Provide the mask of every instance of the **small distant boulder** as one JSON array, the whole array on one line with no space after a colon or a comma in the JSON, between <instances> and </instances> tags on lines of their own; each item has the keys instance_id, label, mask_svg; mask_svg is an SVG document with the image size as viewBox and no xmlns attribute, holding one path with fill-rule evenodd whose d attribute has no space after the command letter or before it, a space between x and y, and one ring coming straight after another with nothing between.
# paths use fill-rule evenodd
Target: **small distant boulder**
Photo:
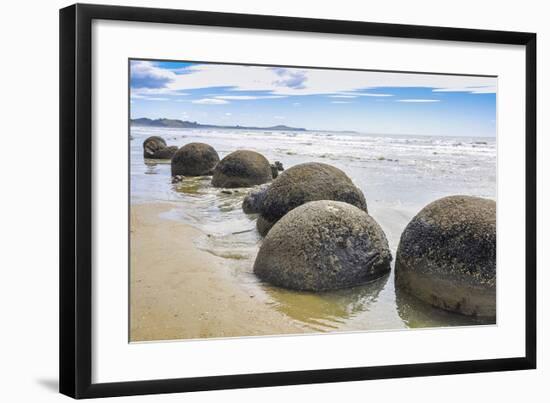
<instances>
[{"instance_id":1,"label":"small distant boulder","mask_svg":"<svg viewBox=\"0 0 550 403\"><path fill-rule=\"evenodd\" d=\"M172 176L182 175L183 176L195 176L212 175L214 168L219 161L219 157L214 148L207 144L201 143L189 143L177 150L172 158L171 165L171 172Z\"/></svg>"},{"instance_id":2,"label":"small distant boulder","mask_svg":"<svg viewBox=\"0 0 550 403\"><path fill-rule=\"evenodd\" d=\"M213 174L212 183L213 187L223 187L227 188L244 187L249 187L269 182L272 178L272 174L269 162L263 155L254 151L246 150L239 150L231 153L222 159L216 167Z\"/></svg>"},{"instance_id":3,"label":"small distant boulder","mask_svg":"<svg viewBox=\"0 0 550 403\"><path fill-rule=\"evenodd\" d=\"M277 168L274 164L272 164L270 165L272 176L273 180L274 179L278 177L278 172L279 172Z\"/></svg>"},{"instance_id":4,"label":"small distant boulder","mask_svg":"<svg viewBox=\"0 0 550 403\"><path fill-rule=\"evenodd\" d=\"M143 144L144 154L144 158L155 158L154 156L159 150L163 149L167 146L166 141L162 138L158 136L151 136L146 139Z\"/></svg>"},{"instance_id":5,"label":"small distant boulder","mask_svg":"<svg viewBox=\"0 0 550 403\"><path fill-rule=\"evenodd\" d=\"M178 149L178 147L176 146L168 146L166 147L161 149L155 152L151 158L154 159L167 159L165 160L171 159Z\"/></svg>"},{"instance_id":6,"label":"small distant boulder","mask_svg":"<svg viewBox=\"0 0 550 403\"><path fill-rule=\"evenodd\" d=\"M451 196L434 201L422 209L409 223L401 236L396 258L395 275L396 287L436 307L465 315L481 317L495 317L496 313L496 203L492 200L468 196Z\"/></svg>"},{"instance_id":7,"label":"small distant boulder","mask_svg":"<svg viewBox=\"0 0 550 403\"><path fill-rule=\"evenodd\" d=\"M254 214L259 213L260 207L262 204L269 184L264 184L251 191L245 196L243 200L242 207L243 211L247 214Z\"/></svg>"},{"instance_id":8,"label":"small distant boulder","mask_svg":"<svg viewBox=\"0 0 550 403\"><path fill-rule=\"evenodd\" d=\"M332 200L346 202L367 212L367 205L362 191L354 185L351 179L341 170L331 165L320 163L304 163L292 167L286 170L278 176L267 190L260 211L261 216L265 225L257 226L259 232L264 236L269 230L269 224L274 224L282 217L290 211L306 202L320 200Z\"/></svg>"},{"instance_id":9,"label":"small distant boulder","mask_svg":"<svg viewBox=\"0 0 550 403\"><path fill-rule=\"evenodd\" d=\"M272 174L272 178L274 179L278 177L279 172L284 170L282 163L280 161L276 161L270 165Z\"/></svg>"},{"instance_id":10,"label":"small distant boulder","mask_svg":"<svg viewBox=\"0 0 550 403\"><path fill-rule=\"evenodd\" d=\"M306 203L292 210L277 222L271 229L261 245L254 264L254 273L261 279L274 285L295 290L316 291L330 290L359 285L378 278L389 272L392 258L384 232L374 219L363 210L344 202L321 200Z\"/></svg>"}]
</instances>

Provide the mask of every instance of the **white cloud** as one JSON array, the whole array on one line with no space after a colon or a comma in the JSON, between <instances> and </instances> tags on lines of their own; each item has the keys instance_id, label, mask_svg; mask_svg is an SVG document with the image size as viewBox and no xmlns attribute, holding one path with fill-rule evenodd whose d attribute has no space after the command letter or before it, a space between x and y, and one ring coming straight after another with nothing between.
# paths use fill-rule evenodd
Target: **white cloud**
<instances>
[{"instance_id":1,"label":"white cloud","mask_svg":"<svg viewBox=\"0 0 550 403\"><path fill-rule=\"evenodd\" d=\"M354 92L352 93L346 93L331 95L329 95L329 97L334 98L348 98L367 97L389 97L393 96L392 94L374 93L370 93Z\"/></svg>"},{"instance_id":2,"label":"white cloud","mask_svg":"<svg viewBox=\"0 0 550 403\"><path fill-rule=\"evenodd\" d=\"M277 68L260 66L201 64L192 65L184 70L186 74L177 74L173 71L160 68L149 62L144 62L132 67L132 73L140 74L136 84L143 83L144 88L132 88L132 94L150 95L154 91L169 94L181 94L194 89L223 87L236 95L218 95L225 97L232 96L234 100L255 99L268 96L324 95L335 96L370 96L375 97L392 96L389 94L378 94L367 91L371 89L385 87L415 87L434 88L436 92L496 93L497 80L493 77L417 74L367 71L344 71L340 70ZM249 98L256 95L239 95L239 91L261 91L270 94ZM158 88L152 88L157 82Z\"/></svg>"},{"instance_id":3,"label":"white cloud","mask_svg":"<svg viewBox=\"0 0 550 403\"><path fill-rule=\"evenodd\" d=\"M379 94L367 90L382 87L414 87L433 88L433 92L464 92L474 94L496 93L497 78L491 77L418 74L364 71L349 71L335 70L282 68L257 66L197 64L178 71L160 68L151 62L132 62L131 68L132 78L131 98L153 101L170 100L165 96L184 96L189 95L188 91L196 89L221 87L226 88L225 94L214 95L190 102L207 105L220 105L228 101L270 99L288 96L313 95L326 95L332 98L375 97L391 97L391 94ZM262 91L263 95L246 94L239 95L240 91ZM405 101L398 102L424 102L423 101ZM185 100L176 99L179 103ZM299 102L292 105L299 106Z\"/></svg>"},{"instance_id":4,"label":"white cloud","mask_svg":"<svg viewBox=\"0 0 550 403\"><path fill-rule=\"evenodd\" d=\"M437 88L432 91L435 92L468 92L473 94L494 93L496 90L496 88L491 86L469 86L471 87L455 88Z\"/></svg>"},{"instance_id":5,"label":"white cloud","mask_svg":"<svg viewBox=\"0 0 550 403\"><path fill-rule=\"evenodd\" d=\"M208 98L205 98L201 99L190 101L195 104L212 105L217 105L230 103L228 101L221 99Z\"/></svg>"},{"instance_id":6,"label":"white cloud","mask_svg":"<svg viewBox=\"0 0 550 403\"><path fill-rule=\"evenodd\" d=\"M232 116L232 113L227 112L226 114L225 112L225 116Z\"/></svg>"},{"instance_id":7,"label":"white cloud","mask_svg":"<svg viewBox=\"0 0 550 403\"><path fill-rule=\"evenodd\" d=\"M357 98L357 95L330 95L327 97L334 98Z\"/></svg>"},{"instance_id":8,"label":"white cloud","mask_svg":"<svg viewBox=\"0 0 550 403\"><path fill-rule=\"evenodd\" d=\"M333 101L330 103L335 104L349 104L353 102L345 101Z\"/></svg>"},{"instance_id":9,"label":"white cloud","mask_svg":"<svg viewBox=\"0 0 550 403\"><path fill-rule=\"evenodd\" d=\"M291 105L295 107L301 106L301 103L297 102L295 102Z\"/></svg>"},{"instance_id":10,"label":"white cloud","mask_svg":"<svg viewBox=\"0 0 550 403\"><path fill-rule=\"evenodd\" d=\"M395 102L414 103L427 103L440 102L440 100L436 99L400 99Z\"/></svg>"},{"instance_id":11,"label":"white cloud","mask_svg":"<svg viewBox=\"0 0 550 403\"><path fill-rule=\"evenodd\" d=\"M138 94L131 93L131 99L134 100L154 101L166 101L170 100L170 98L160 97L149 96Z\"/></svg>"},{"instance_id":12,"label":"white cloud","mask_svg":"<svg viewBox=\"0 0 550 403\"><path fill-rule=\"evenodd\" d=\"M137 89L132 87L132 93L134 94L146 96L152 95L156 95L179 96L187 96L191 94L184 92L181 90L175 90L168 88L141 88Z\"/></svg>"},{"instance_id":13,"label":"white cloud","mask_svg":"<svg viewBox=\"0 0 550 403\"><path fill-rule=\"evenodd\" d=\"M286 98L286 96L277 96L273 95L263 96L241 95L243 96L233 95L218 95L220 96L215 96L216 99L231 100L248 100L267 99L271 99Z\"/></svg>"},{"instance_id":14,"label":"white cloud","mask_svg":"<svg viewBox=\"0 0 550 403\"><path fill-rule=\"evenodd\" d=\"M375 93L357 93L355 94L359 96L372 97L392 97L393 95L393 94Z\"/></svg>"},{"instance_id":15,"label":"white cloud","mask_svg":"<svg viewBox=\"0 0 550 403\"><path fill-rule=\"evenodd\" d=\"M132 61L130 66L131 76L131 88L148 89L165 88L169 83L174 81L175 74L169 70L156 68L154 67L153 63L146 61Z\"/></svg>"},{"instance_id":16,"label":"white cloud","mask_svg":"<svg viewBox=\"0 0 550 403\"><path fill-rule=\"evenodd\" d=\"M285 116L274 116L274 119L282 120L285 119Z\"/></svg>"}]
</instances>

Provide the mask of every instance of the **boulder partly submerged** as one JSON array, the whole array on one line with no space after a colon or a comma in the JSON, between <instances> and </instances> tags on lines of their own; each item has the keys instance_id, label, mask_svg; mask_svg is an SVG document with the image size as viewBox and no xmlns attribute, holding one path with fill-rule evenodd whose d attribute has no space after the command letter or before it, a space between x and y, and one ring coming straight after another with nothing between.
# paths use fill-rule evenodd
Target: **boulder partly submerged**
<instances>
[{"instance_id":1,"label":"boulder partly submerged","mask_svg":"<svg viewBox=\"0 0 550 403\"><path fill-rule=\"evenodd\" d=\"M146 139L143 144L144 158L148 158L152 159L155 158L155 154L159 151L167 147L167 143L162 137L156 136L151 136Z\"/></svg>"},{"instance_id":2,"label":"boulder partly submerged","mask_svg":"<svg viewBox=\"0 0 550 403\"><path fill-rule=\"evenodd\" d=\"M197 176L212 175L213 171L219 160L218 154L214 148L207 144L201 143L189 143L178 149L172 158L171 165L171 172L172 176L182 175L185 176Z\"/></svg>"},{"instance_id":3,"label":"boulder partly submerged","mask_svg":"<svg viewBox=\"0 0 550 403\"><path fill-rule=\"evenodd\" d=\"M423 208L411 221L402 233L396 257L395 277L396 287L436 307L465 315L484 317L496 317L496 204L493 200L468 196L450 196L435 201Z\"/></svg>"},{"instance_id":4,"label":"boulder partly submerged","mask_svg":"<svg viewBox=\"0 0 550 403\"><path fill-rule=\"evenodd\" d=\"M267 190L260 209L260 213L265 225L258 229L261 234L265 235L271 226L287 213L297 207L310 201L323 200L331 200L345 202L357 207L362 210L367 211L367 205L362 191L354 185L351 179L341 170L333 166L322 163L304 163L292 167L284 171L272 183Z\"/></svg>"},{"instance_id":5,"label":"boulder partly submerged","mask_svg":"<svg viewBox=\"0 0 550 403\"><path fill-rule=\"evenodd\" d=\"M252 190L245 196L243 200L242 207L243 211L247 214L256 214L260 212L260 208L263 203L265 196L267 190L270 184L264 184Z\"/></svg>"},{"instance_id":6,"label":"boulder partly submerged","mask_svg":"<svg viewBox=\"0 0 550 403\"><path fill-rule=\"evenodd\" d=\"M224 157L217 165L213 173L212 184L215 187L233 188L240 187L249 187L266 183L272 179L272 174L269 162L263 155L257 152L248 150L237 150Z\"/></svg>"},{"instance_id":7,"label":"boulder partly submerged","mask_svg":"<svg viewBox=\"0 0 550 403\"><path fill-rule=\"evenodd\" d=\"M254 273L261 279L274 285L295 290L314 291L331 290L359 285L378 278L389 272L392 258L384 232L375 220L363 210L344 202L323 200L309 202L290 211L273 226L263 241L254 264Z\"/></svg>"}]
</instances>

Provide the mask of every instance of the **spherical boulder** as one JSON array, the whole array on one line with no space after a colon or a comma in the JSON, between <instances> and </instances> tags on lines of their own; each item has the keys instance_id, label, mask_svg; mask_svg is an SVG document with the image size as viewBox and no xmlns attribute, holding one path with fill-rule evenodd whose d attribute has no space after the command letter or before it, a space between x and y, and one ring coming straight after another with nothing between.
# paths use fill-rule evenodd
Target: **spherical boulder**
<instances>
[{"instance_id":1,"label":"spherical boulder","mask_svg":"<svg viewBox=\"0 0 550 403\"><path fill-rule=\"evenodd\" d=\"M422 209L411 221L402 233L396 257L395 280L397 287L434 306L445 310L478 317L495 317L496 313L496 203L492 200L468 196L450 196L434 201Z\"/></svg>"},{"instance_id":2,"label":"spherical boulder","mask_svg":"<svg viewBox=\"0 0 550 403\"><path fill-rule=\"evenodd\" d=\"M367 211L366 201L362 191L355 186L350 178L341 170L333 166L322 163L304 163L292 167L284 171L273 182L267 191L260 209L260 213L264 220L273 224L291 210L309 201L324 200L332 200L345 202ZM261 234L264 235L268 232L263 232L258 228Z\"/></svg>"},{"instance_id":3,"label":"spherical boulder","mask_svg":"<svg viewBox=\"0 0 550 403\"><path fill-rule=\"evenodd\" d=\"M254 214L259 213L260 207L262 204L269 184L264 184L251 191L245 196L243 200L242 207L243 211L247 214Z\"/></svg>"},{"instance_id":4,"label":"spherical boulder","mask_svg":"<svg viewBox=\"0 0 550 403\"><path fill-rule=\"evenodd\" d=\"M162 138L158 136L151 136L146 139L143 144L144 154L144 158L154 158L155 153L162 149L163 149L167 146L166 141Z\"/></svg>"},{"instance_id":5,"label":"spherical boulder","mask_svg":"<svg viewBox=\"0 0 550 403\"><path fill-rule=\"evenodd\" d=\"M389 272L392 258L384 232L374 219L364 211L350 204L336 201L323 200L309 202L292 210L277 222L271 229L261 245L254 264L254 273L261 279L274 285L295 290L314 291L322 291L355 286L376 279Z\"/></svg>"},{"instance_id":6,"label":"spherical boulder","mask_svg":"<svg viewBox=\"0 0 550 403\"><path fill-rule=\"evenodd\" d=\"M207 144L201 143L189 143L182 147L173 155L171 163L171 170L172 176L180 175L187 176L195 176L212 175L214 168L219 161L219 157L214 148Z\"/></svg>"},{"instance_id":7,"label":"spherical boulder","mask_svg":"<svg viewBox=\"0 0 550 403\"><path fill-rule=\"evenodd\" d=\"M267 159L261 154L254 151L246 150L237 150L224 157L215 168L211 184L215 187L233 188L238 187L249 187L265 183L272 179L272 174L270 165Z\"/></svg>"},{"instance_id":8,"label":"spherical boulder","mask_svg":"<svg viewBox=\"0 0 550 403\"><path fill-rule=\"evenodd\" d=\"M167 146L157 151L150 157L148 158L157 159L171 159L178 149L177 146Z\"/></svg>"}]
</instances>

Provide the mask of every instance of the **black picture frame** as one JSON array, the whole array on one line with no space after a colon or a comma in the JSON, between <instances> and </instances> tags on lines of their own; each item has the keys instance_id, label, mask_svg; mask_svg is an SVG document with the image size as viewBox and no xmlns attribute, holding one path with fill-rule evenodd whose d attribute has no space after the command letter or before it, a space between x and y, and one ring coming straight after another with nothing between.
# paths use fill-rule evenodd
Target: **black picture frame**
<instances>
[{"instance_id":1,"label":"black picture frame","mask_svg":"<svg viewBox=\"0 0 550 403\"><path fill-rule=\"evenodd\" d=\"M60 374L60 393L76 398L87 398L287 385L408 377L532 369L536 368L536 33L498 31L331 20L179 10L77 4L60 10ZM359 35L501 44L524 45L526 50L526 102L525 106L526 118L525 132L526 146L526 246L525 356L495 359L365 367L324 369L318 370L201 377L108 383L92 383L92 109L92 21L96 19L195 25L202 26L281 30L287 31Z\"/></svg>"}]
</instances>

